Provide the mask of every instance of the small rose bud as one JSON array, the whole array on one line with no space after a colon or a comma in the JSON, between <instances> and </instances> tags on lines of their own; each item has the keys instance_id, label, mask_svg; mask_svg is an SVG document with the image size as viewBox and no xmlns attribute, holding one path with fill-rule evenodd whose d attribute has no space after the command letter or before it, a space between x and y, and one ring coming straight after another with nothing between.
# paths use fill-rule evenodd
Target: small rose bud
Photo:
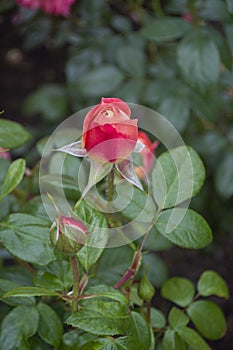
<instances>
[{"instance_id":1,"label":"small rose bud","mask_svg":"<svg viewBox=\"0 0 233 350\"><path fill-rule=\"evenodd\" d=\"M143 276L139 285L139 294L140 298L146 301L146 302L150 302L153 297L155 293L155 290L153 286L149 280L147 276L147 271L144 276Z\"/></svg>"},{"instance_id":2,"label":"small rose bud","mask_svg":"<svg viewBox=\"0 0 233 350\"><path fill-rule=\"evenodd\" d=\"M52 245L59 251L65 254L73 255L79 251L84 244L87 236L87 231L86 227L82 222L71 217L62 216L56 220L51 227L50 232L50 237Z\"/></svg>"}]
</instances>

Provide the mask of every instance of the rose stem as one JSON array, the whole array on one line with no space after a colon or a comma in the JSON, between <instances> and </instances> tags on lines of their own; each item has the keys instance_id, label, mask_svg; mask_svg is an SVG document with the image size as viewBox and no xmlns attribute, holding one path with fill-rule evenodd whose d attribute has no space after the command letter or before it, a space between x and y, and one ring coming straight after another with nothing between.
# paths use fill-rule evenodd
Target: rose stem
<instances>
[{"instance_id":1,"label":"rose stem","mask_svg":"<svg viewBox=\"0 0 233 350\"><path fill-rule=\"evenodd\" d=\"M108 188L107 199L108 203L111 203L113 199L114 189L114 168L113 168L108 175Z\"/></svg>"},{"instance_id":2,"label":"rose stem","mask_svg":"<svg viewBox=\"0 0 233 350\"><path fill-rule=\"evenodd\" d=\"M117 289L121 287L125 282L131 279L133 283L133 280L138 270L138 265L140 261L141 256L143 247L148 236L152 227L152 225L151 225L146 234L145 234L138 251L137 251L136 255L134 255L132 262L129 268L124 274L121 278L114 286L115 289Z\"/></svg>"},{"instance_id":3,"label":"rose stem","mask_svg":"<svg viewBox=\"0 0 233 350\"><path fill-rule=\"evenodd\" d=\"M78 264L76 256L75 255L70 258L70 262L72 267L73 277L73 309L75 313L77 310L77 300L79 293L79 275Z\"/></svg>"}]
</instances>

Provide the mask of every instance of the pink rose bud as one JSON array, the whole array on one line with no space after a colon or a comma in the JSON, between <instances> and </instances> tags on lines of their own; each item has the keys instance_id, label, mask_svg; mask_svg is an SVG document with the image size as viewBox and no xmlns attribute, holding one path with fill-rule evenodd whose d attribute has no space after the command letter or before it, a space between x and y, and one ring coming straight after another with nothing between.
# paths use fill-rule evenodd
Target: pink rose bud
<instances>
[{"instance_id":1,"label":"pink rose bud","mask_svg":"<svg viewBox=\"0 0 233 350\"><path fill-rule=\"evenodd\" d=\"M117 98L102 98L100 103L89 111L84 120L82 140L82 147L86 148L89 158L95 161L103 163L106 162L110 162L115 163L127 158L132 152L136 146L138 135L138 128L136 119L131 120L130 117L131 112L129 106L121 100Z\"/></svg>"},{"instance_id":2,"label":"pink rose bud","mask_svg":"<svg viewBox=\"0 0 233 350\"><path fill-rule=\"evenodd\" d=\"M86 226L80 221L75 219L71 217L62 216L56 220L51 227L50 232L50 237L52 245L58 250L62 253L72 255L78 252L85 243L87 232Z\"/></svg>"},{"instance_id":3,"label":"pink rose bud","mask_svg":"<svg viewBox=\"0 0 233 350\"><path fill-rule=\"evenodd\" d=\"M145 145L145 147L141 150L140 154L142 158L142 166L135 167L135 171L138 177L141 179L145 177L145 175L149 173L153 165L154 159L154 150L158 147L159 143L159 141L154 141L156 142L152 143L146 133L142 132L138 132L138 141Z\"/></svg>"},{"instance_id":4,"label":"pink rose bud","mask_svg":"<svg viewBox=\"0 0 233 350\"><path fill-rule=\"evenodd\" d=\"M0 158L7 159L11 160L10 159L11 157L10 156L10 152L1 147L0 148Z\"/></svg>"}]
</instances>

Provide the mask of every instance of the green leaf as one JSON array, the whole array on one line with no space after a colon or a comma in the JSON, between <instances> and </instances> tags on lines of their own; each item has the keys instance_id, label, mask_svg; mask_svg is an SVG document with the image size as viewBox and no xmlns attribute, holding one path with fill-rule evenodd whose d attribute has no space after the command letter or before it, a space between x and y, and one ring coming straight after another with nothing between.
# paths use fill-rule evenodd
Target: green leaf
<instances>
[{"instance_id":1,"label":"green leaf","mask_svg":"<svg viewBox=\"0 0 233 350\"><path fill-rule=\"evenodd\" d=\"M152 350L152 348L147 348L143 347L142 349L141 345L138 342L137 337L135 340L133 336L123 336L125 337L111 338L100 338L92 341L92 342L85 344L82 348L81 346L80 350L91 350L89 349L96 350ZM73 349L76 350L76 348Z\"/></svg>"},{"instance_id":2,"label":"green leaf","mask_svg":"<svg viewBox=\"0 0 233 350\"><path fill-rule=\"evenodd\" d=\"M219 105L219 97L216 93L213 97L213 93L208 95L203 96L198 92L193 89L190 92L190 101L192 108L194 114L198 117L205 120L209 121L213 122L212 123L217 121Z\"/></svg>"},{"instance_id":3,"label":"green leaf","mask_svg":"<svg viewBox=\"0 0 233 350\"><path fill-rule=\"evenodd\" d=\"M178 55L178 64L180 68L182 74L184 78L188 83L194 87L198 88L199 91L203 93L210 88L212 84L214 84L218 81L220 72L220 60L219 53L214 41L210 38L209 34L204 31L206 30L197 30L195 29L186 36L179 45L177 53Z\"/></svg>"},{"instance_id":4,"label":"green leaf","mask_svg":"<svg viewBox=\"0 0 233 350\"><path fill-rule=\"evenodd\" d=\"M210 228L204 218L194 211L189 209L187 211L183 209L179 208L169 209L161 213L159 217L157 222L156 227L159 231L162 234L173 243L178 246L185 248L199 249L205 247L211 243L212 239L212 233Z\"/></svg>"},{"instance_id":5,"label":"green leaf","mask_svg":"<svg viewBox=\"0 0 233 350\"><path fill-rule=\"evenodd\" d=\"M30 338L28 344L29 342L29 345L28 350L34 349L35 350L48 350L48 347L42 339L38 336L33 336L35 337ZM23 350L27 350L27 348L23 348ZM66 349L61 349L64 350ZM68 350L67 348L66 350Z\"/></svg>"},{"instance_id":6,"label":"green leaf","mask_svg":"<svg viewBox=\"0 0 233 350\"><path fill-rule=\"evenodd\" d=\"M219 306L210 301L200 300L189 305L187 312L200 334L206 338L212 340L217 340L221 338L225 335L227 328L226 321L223 313Z\"/></svg>"},{"instance_id":7,"label":"green leaf","mask_svg":"<svg viewBox=\"0 0 233 350\"><path fill-rule=\"evenodd\" d=\"M11 164L6 174L1 190L0 199L4 198L7 195L14 190L21 181L23 177L25 170L25 160L23 159L18 159L11 163Z\"/></svg>"},{"instance_id":8,"label":"green leaf","mask_svg":"<svg viewBox=\"0 0 233 350\"><path fill-rule=\"evenodd\" d=\"M119 64L120 68L121 68L128 73L133 77L143 77L145 70L145 57L143 51L139 50L135 47L129 46L125 46L117 49L116 54L117 63Z\"/></svg>"},{"instance_id":9,"label":"green leaf","mask_svg":"<svg viewBox=\"0 0 233 350\"><path fill-rule=\"evenodd\" d=\"M228 44L231 49L231 53L233 52L232 48L233 38L233 24L231 23L226 23L224 26L224 30L226 37L226 38Z\"/></svg>"},{"instance_id":10,"label":"green leaf","mask_svg":"<svg viewBox=\"0 0 233 350\"><path fill-rule=\"evenodd\" d=\"M27 299L19 297L17 298L6 298L5 295L6 293L10 292L15 289L20 287L20 285L18 283L4 279L0 279L0 299L3 299L4 297L4 303L6 303L10 305L34 305L35 303L35 298L33 297L28 297Z\"/></svg>"},{"instance_id":11,"label":"green leaf","mask_svg":"<svg viewBox=\"0 0 233 350\"><path fill-rule=\"evenodd\" d=\"M189 319L185 313L176 307L173 307L170 312L168 317L169 323L174 330L175 330L180 327L186 326L189 322Z\"/></svg>"},{"instance_id":12,"label":"green leaf","mask_svg":"<svg viewBox=\"0 0 233 350\"><path fill-rule=\"evenodd\" d=\"M12 282L16 283L20 286L31 285L32 283L32 274L21 265L21 267L18 263L18 265L13 264L15 265L5 266L4 265L4 269L2 269L1 273L1 277L5 279L11 280ZM8 259L12 259L12 257L10 253L8 256ZM13 287L16 288L17 286Z\"/></svg>"},{"instance_id":13,"label":"green leaf","mask_svg":"<svg viewBox=\"0 0 233 350\"><path fill-rule=\"evenodd\" d=\"M82 95L89 97L87 98L94 97L98 97L102 95L107 95L111 94L123 80L123 75L114 65L106 64L93 69L80 77L78 83L74 83L77 89Z\"/></svg>"},{"instance_id":14,"label":"green leaf","mask_svg":"<svg viewBox=\"0 0 233 350\"><path fill-rule=\"evenodd\" d=\"M2 323L1 329L0 342L2 349L13 350L17 350L26 349L22 345L28 338L33 336L37 331L39 319L39 315L37 309L34 307L31 308L26 306L18 306L11 311L4 319Z\"/></svg>"},{"instance_id":15,"label":"green leaf","mask_svg":"<svg viewBox=\"0 0 233 350\"><path fill-rule=\"evenodd\" d=\"M127 310L128 308L117 302L98 301L90 299L86 301L84 306L76 313L70 316L66 321L67 324L75 327L80 328L88 332L99 335L111 335L124 334L129 326L129 318Z\"/></svg>"},{"instance_id":16,"label":"green leaf","mask_svg":"<svg viewBox=\"0 0 233 350\"><path fill-rule=\"evenodd\" d=\"M27 203L21 208L20 208L19 212L22 213L28 214L37 217L41 217L43 220L46 216L46 212L41 199L41 196L34 196L31 200L27 201Z\"/></svg>"},{"instance_id":17,"label":"green leaf","mask_svg":"<svg viewBox=\"0 0 233 350\"><path fill-rule=\"evenodd\" d=\"M226 0L227 11L228 10L232 15L233 13L233 0Z\"/></svg>"},{"instance_id":18,"label":"green leaf","mask_svg":"<svg viewBox=\"0 0 233 350\"><path fill-rule=\"evenodd\" d=\"M141 99L142 94L144 90L144 82L141 78L136 76L135 78L132 77L131 79L127 81L123 81L121 85L114 91L115 96L117 96L123 100L125 101L129 101L132 103L138 103Z\"/></svg>"},{"instance_id":19,"label":"green leaf","mask_svg":"<svg viewBox=\"0 0 233 350\"><path fill-rule=\"evenodd\" d=\"M92 267L100 257L107 243L108 237L107 221L104 215L86 204L84 200L82 202L75 206L74 210L75 214L79 216L80 218L85 224L87 226L88 234L86 243L78 253L77 256L80 262L87 272Z\"/></svg>"},{"instance_id":20,"label":"green leaf","mask_svg":"<svg viewBox=\"0 0 233 350\"><path fill-rule=\"evenodd\" d=\"M67 291L72 287L73 283L73 279L72 270L69 262L67 261L57 261L50 263L44 270L38 270L37 273L33 279L34 284L39 287L41 287L47 289L59 291Z\"/></svg>"},{"instance_id":21,"label":"green leaf","mask_svg":"<svg viewBox=\"0 0 233 350\"><path fill-rule=\"evenodd\" d=\"M215 185L218 192L222 197L227 199L231 197L233 193L233 156L232 152L227 152L223 157L223 158L217 166L217 170L215 176Z\"/></svg>"},{"instance_id":22,"label":"green leaf","mask_svg":"<svg viewBox=\"0 0 233 350\"><path fill-rule=\"evenodd\" d=\"M47 221L41 218L37 218L31 215L23 214L17 213L19 214L12 214L0 223L0 239L8 250L10 251L10 253L23 260L28 262L35 263L41 265L45 265L55 259L54 253L50 243L49 232L49 225Z\"/></svg>"},{"instance_id":23,"label":"green leaf","mask_svg":"<svg viewBox=\"0 0 233 350\"><path fill-rule=\"evenodd\" d=\"M56 191L56 187L58 186L62 186L62 188L67 198L74 199L72 200L77 200L78 197L80 197L80 192L77 185L77 180L75 180L71 177L66 175L54 174L46 174L48 175L43 175L43 185L47 190L48 188L52 194ZM62 163L57 163L60 164Z\"/></svg>"},{"instance_id":24,"label":"green leaf","mask_svg":"<svg viewBox=\"0 0 233 350\"><path fill-rule=\"evenodd\" d=\"M226 283L222 277L214 271L208 270L204 272L203 272L198 281L197 288L200 295L205 296L215 295L219 297L222 297L228 299L229 297L229 292L228 287Z\"/></svg>"},{"instance_id":25,"label":"green leaf","mask_svg":"<svg viewBox=\"0 0 233 350\"><path fill-rule=\"evenodd\" d=\"M184 98L184 96L180 96L174 92L174 95L170 97L169 96L161 102L159 106L158 111L160 113L168 119L179 132L182 132L186 127L189 119L190 109L190 104L189 100Z\"/></svg>"},{"instance_id":26,"label":"green leaf","mask_svg":"<svg viewBox=\"0 0 233 350\"><path fill-rule=\"evenodd\" d=\"M94 294L94 297L99 298L106 298L114 300L119 302L123 304L128 304L128 299L121 293L117 290L112 287L105 285L98 285L85 290L85 294Z\"/></svg>"},{"instance_id":27,"label":"green leaf","mask_svg":"<svg viewBox=\"0 0 233 350\"><path fill-rule=\"evenodd\" d=\"M151 337L150 332L148 325L145 320L139 313L135 312L131 312L131 323L129 331L129 334L135 339L137 344L140 346L140 350L150 350L151 341Z\"/></svg>"},{"instance_id":28,"label":"green leaf","mask_svg":"<svg viewBox=\"0 0 233 350\"><path fill-rule=\"evenodd\" d=\"M6 173L10 165L10 160L2 158L0 158L0 183L2 183L4 181Z\"/></svg>"},{"instance_id":29,"label":"green leaf","mask_svg":"<svg viewBox=\"0 0 233 350\"><path fill-rule=\"evenodd\" d=\"M181 146L164 153L156 161L152 174L153 195L156 202L160 208L168 208L179 204L197 194L200 190L203 184L205 177L205 171L203 163L197 153L190 147Z\"/></svg>"},{"instance_id":30,"label":"green leaf","mask_svg":"<svg viewBox=\"0 0 233 350\"><path fill-rule=\"evenodd\" d=\"M74 329L76 330L73 330L69 331L63 335L63 339L64 349L62 346L62 350L74 350L81 349L83 345L85 345L87 342L89 345L92 340L97 338L97 336L90 333L88 333L82 330Z\"/></svg>"},{"instance_id":31,"label":"green leaf","mask_svg":"<svg viewBox=\"0 0 233 350\"><path fill-rule=\"evenodd\" d=\"M67 97L65 89L61 86L53 84L48 84L42 86L35 92L28 97L24 103L23 111L26 115L30 115L39 113L46 119L52 121L63 118L68 114L68 110Z\"/></svg>"},{"instance_id":32,"label":"green leaf","mask_svg":"<svg viewBox=\"0 0 233 350\"><path fill-rule=\"evenodd\" d=\"M56 292L49 289L42 288L38 287L28 286L30 287L24 286L26 287L21 287L13 289L3 295L2 299L9 297L22 297L41 296L55 296L59 297L60 295L60 294Z\"/></svg>"},{"instance_id":33,"label":"green leaf","mask_svg":"<svg viewBox=\"0 0 233 350\"><path fill-rule=\"evenodd\" d=\"M228 70L231 71L232 56L230 48L223 33L219 32L218 30L213 28L214 27L208 26L210 27L206 28L207 32L209 33L211 38L215 43L220 55L221 61Z\"/></svg>"},{"instance_id":34,"label":"green leaf","mask_svg":"<svg viewBox=\"0 0 233 350\"><path fill-rule=\"evenodd\" d=\"M132 192L132 186L124 182L119 184L117 189L118 193L124 194L124 196L120 196L120 200L114 202L115 208L121 212L123 216L131 220L136 220L142 223L143 227L147 224L151 224L151 220L152 221L156 214L156 207L150 195L145 192L138 189L138 188L134 187ZM144 229L143 233L146 231Z\"/></svg>"},{"instance_id":35,"label":"green leaf","mask_svg":"<svg viewBox=\"0 0 233 350\"><path fill-rule=\"evenodd\" d=\"M39 303L37 308L38 308L39 313L40 317L39 323L38 332L41 338L49 344L53 346L57 349L58 348L62 338L63 330L61 322L59 318L55 312L51 307L46 304L42 303Z\"/></svg>"},{"instance_id":36,"label":"green leaf","mask_svg":"<svg viewBox=\"0 0 233 350\"><path fill-rule=\"evenodd\" d=\"M93 50L91 47L89 47L81 51L79 49L78 52L74 52L70 58L66 61L65 71L66 75L66 78L69 83L74 82L78 80L81 74L85 73L87 70L89 65L89 61L91 60L93 56L97 57L99 54L97 50ZM101 57L98 58L101 60Z\"/></svg>"},{"instance_id":37,"label":"green leaf","mask_svg":"<svg viewBox=\"0 0 233 350\"><path fill-rule=\"evenodd\" d=\"M150 40L154 40L159 43L165 41L169 41L177 39L181 37L190 27L188 23L184 21L180 18L170 17L164 17L162 18L156 19L152 22L147 25L142 29L141 34L144 38Z\"/></svg>"},{"instance_id":38,"label":"green leaf","mask_svg":"<svg viewBox=\"0 0 233 350\"><path fill-rule=\"evenodd\" d=\"M193 283L189 280L185 278L177 277L172 277L165 282L162 287L161 292L162 297L163 297L169 300L182 307L185 307L190 304L194 297L195 291L195 289Z\"/></svg>"},{"instance_id":39,"label":"green leaf","mask_svg":"<svg viewBox=\"0 0 233 350\"><path fill-rule=\"evenodd\" d=\"M183 340L194 350L211 350L211 349L207 343L204 340L197 332L192 329L187 327L183 327L183 328L178 329L178 333Z\"/></svg>"},{"instance_id":40,"label":"green leaf","mask_svg":"<svg viewBox=\"0 0 233 350\"><path fill-rule=\"evenodd\" d=\"M47 289L54 291L55 290L59 290L63 291L64 289L63 281L60 281L57 277L50 273L46 271L38 271L36 275L33 280L34 284L38 287L44 288ZM70 283L70 288L72 285L72 283Z\"/></svg>"},{"instance_id":41,"label":"green leaf","mask_svg":"<svg viewBox=\"0 0 233 350\"><path fill-rule=\"evenodd\" d=\"M171 242L169 240L159 233L155 226L154 226L151 231L144 245L144 249L146 250L155 251L165 250L169 249L173 246Z\"/></svg>"},{"instance_id":42,"label":"green leaf","mask_svg":"<svg viewBox=\"0 0 233 350\"><path fill-rule=\"evenodd\" d=\"M97 279L102 283L113 285L118 281L120 277L130 266L134 251L130 247L125 245L125 246L118 247L109 249L105 249L98 263L96 274ZM106 270L106 265L108 267Z\"/></svg>"},{"instance_id":43,"label":"green leaf","mask_svg":"<svg viewBox=\"0 0 233 350\"><path fill-rule=\"evenodd\" d=\"M220 132L216 130L211 130L213 131L208 131L203 134L204 135L193 136L193 143L198 152L200 153L208 159L212 156L215 157L217 153L221 152L222 154L222 150L226 147L226 139Z\"/></svg>"},{"instance_id":44,"label":"green leaf","mask_svg":"<svg viewBox=\"0 0 233 350\"><path fill-rule=\"evenodd\" d=\"M139 272L141 278L141 272L143 277L144 273L145 274L147 267L148 266L149 266L149 270L148 277L151 283L156 287L161 287L161 285L165 282L168 277L168 270L167 266L163 260L156 254L152 253L148 253L143 256L142 262L142 266Z\"/></svg>"},{"instance_id":45,"label":"green leaf","mask_svg":"<svg viewBox=\"0 0 233 350\"><path fill-rule=\"evenodd\" d=\"M87 350L91 349L96 350L116 350L123 349L121 350L125 349L123 348L118 347L115 340L111 338L100 338L95 340L94 340L86 344L80 348L78 349L83 350Z\"/></svg>"},{"instance_id":46,"label":"green leaf","mask_svg":"<svg viewBox=\"0 0 233 350\"><path fill-rule=\"evenodd\" d=\"M205 1L199 12L199 16L207 20L218 21L222 22L229 21L231 17L227 11L225 1L217 0L205 0Z\"/></svg>"},{"instance_id":47,"label":"green leaf","mask_svg":"<svg viewBox=\"0 0 233 350\"><path fill-rule=\"evenodd\" d=\"M0 119L0 143L1 147L8 149L8 148L12 149L17 148L21 146L28 141L31 137L31 136L28 131L19 124L15 122L13 122L9 120Z\"/></svg>"},{"instance_id":48,"label":"green leaf","mask_svg":"<svg viewBox=\"0 0 233 350\"><path fill-rule=\"evenodd\" d=\"M129 32L131 29L131 24L130 19L124 16L115 14L112 18L112 22L111 23L114 28L115 29L119 32Z\"/></svg>"},{"instance_id":49,"label":"green leaf","mask_svg":"<svg viewBox=\"0 0 233 350\"><path fill-rule=\"evenodd\" d=\"M151 322L150 322L152 327L155 328L161 328L165 327L166 323L166 319L163 313L159 310L153 307L151 309Z\"/></svg>"},{"instance_id":50,"label":"green leaf","mask_svg":"<svg viewBox=\"0 0 233 350\"><path fill-rule=\"evenodd\" d=\"M8 149L12 149L17 148L21 146L27 142L31 137L31 136L28 131L19 124L15 122L7 120L1 119L0 120L0 143L1 147Z\"/></svg>"},{"instance_id":51,"label":"green leaf","mask_svg":"<svg viewBox=\"0 0 233 350\"><path fill-rule=\"evenodd\" d=\"M186 350L187 348L186 344L183 341L178 334L174 331L170 329L167 329L164 335L162 342L162 350Z\"/></svg>"}]
</instances>

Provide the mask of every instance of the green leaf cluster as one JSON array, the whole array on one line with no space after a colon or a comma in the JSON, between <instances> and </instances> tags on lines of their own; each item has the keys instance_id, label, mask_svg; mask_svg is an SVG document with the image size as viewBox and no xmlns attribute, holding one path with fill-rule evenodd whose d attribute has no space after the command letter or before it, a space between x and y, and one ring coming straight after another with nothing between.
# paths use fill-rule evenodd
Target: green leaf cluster
<instances>
[{"instance_id":1,"label":"green leaf cluster","mask_svg":"<svg viewBox=\"0 0 233 350\"><path fill-rule=\"evenodd\" d=\"M203 338L211 340L217 340L221 338L225 335L227 327L225 318L223 312L217 304L211 301L198 298L214 295L221 297L228 298L229 294L228 288L224 280L214 271L208 270L202 273L197 283L197 290L198 294L195 295L195 286L190 280L180 277L173 277L167 280L162 287L161 292L162 296L176 304L179 308L173 306L169 313L168 318L169 325L162 340L162 349L186 349L188 345L193 349L211 350L209 346ZM190 320L194 325L196 330L189 327Z\"/></svg>"},{"instance_id":2,"label":"green leaf cluster","mask_svg":"<svg viewBox=\"0 0 233 350\"><path fill-rule=\"evenodd\" d=\"M198 249L207 246L212 240L212 233L209 226L203 217L191 209L187 209L189 203L192 197L196 195L200 190L203 184L205 176L205 170L202 162L199 156L192 148L184 146L180 146L164 153L158 157L152 173L153 197L157 204L159 214L156 223L156 228L163 236L176 245L186 248ZM183 206L179 204L185 204Z\"/></svg>"},{"instance_id":3,"label":"green leaf cluster","mask_svg":"<svg viewBox=\"0 0 233 350\"><path fill-rule=\"evenodd\" d=\"M30 349L30 338L34 336L38 332L40 338L47 342L45 343L51 344L54 348L58 349L61 339L63 330L61 322L59 318L55 312L51 307L46 304L41 302L37 305L31 306L18 306L11 311L4 319L1 326L1 331L0 335L1 345L2 348L6 348L10 350L21 349Z\"/></svg>"}]
</instances>

